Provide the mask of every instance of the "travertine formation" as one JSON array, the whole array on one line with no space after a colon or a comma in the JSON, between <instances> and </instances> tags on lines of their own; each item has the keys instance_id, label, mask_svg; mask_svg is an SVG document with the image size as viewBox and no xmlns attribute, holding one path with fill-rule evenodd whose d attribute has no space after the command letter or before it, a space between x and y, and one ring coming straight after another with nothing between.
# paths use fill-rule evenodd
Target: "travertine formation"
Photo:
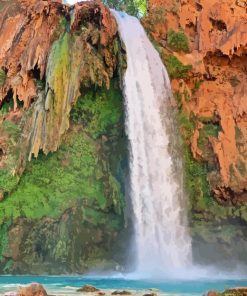
<instances>
[{"instance_id":1,"label":"travertine formation","mask_svg":"<svg viewBox=\"0 0 247 296\"><path fill-rule=\"evenodd\" d=\"M0 41L2 45L0 49L0 105L4 113L0 118L0 168L10 171L12 176L20 176L25 166L26 159L31 159L33 154L36 158L41 149L46 154L51 151L56 151L61 143L61 139L69 127L69 116L72 107L76 102L80 94L80 86L88 87L105 85L109 89L111 79L116 68L118 51L117 30L115 19L111 16L110 12L103 4L94 2L79 3L71 7L64 5L59 1L23 1L2 1L0 8ZM12 124L19 126L20 133L14 143L10 139L14 134L5 126ZM6 191L0 187L0 197ZM12 152L18 147L19 152ZM10 157L14 158L10 164Z\"/></svg>"},{"instance_id":2,"label":"travertine formation","mask_svg":"<svg viewBox=\"0 0 247 296\"><path fill-rule=\"evenodd\" d=\"M184 176L189 199L189 211L194 261L203 263L227 265L231 268L237 263L243 264L246 260L243 254L247 248L246 233L247 209L247 40L247 1L217 0L149 0L148 14L142 21L157 48L170 74L174 96L173 106L177 113L179 126L183 141L181 153L184 159Z\"/></svg>"},{"instance_id":3,"label":"travertine formation","mask_svg":"<svg viewBox=\"0 0 247 296\"><path fill-rule=\"evenodd\" d=\"M182 110L195 119L195 126L192 137L190 140L191 150L195 159L212 164L213 171L209 173L208 178L215 197L219 202L226 203L247 202L247 76L247 1L217 0L182 0L149 0L149 15L145 23L151 35L160 45L170 50L167 41L167 34L171 29L177 32L182 30L189 40L189 50L185 53L179 50L172 53L184 64L190 64L193 68L186 78L173 80L173 86L174 92L179 91L182 95ZM216 137L208 136L202 148L199 144L200 133L206 124L212 124L219 130ZM203 152L203 149L213 153Z\"/></svg>"},{"instance_id":4,"label":"travertine formation","mask_svg":"<svg viewBox=\"0 0 247 296\"><path fill-rule=\"evenodd\" d=\"M109 10L101 2L91 1L78 3L74 6L63 5L62 1L22 0L0 1L0 201L0 273L23 273L27 274L80 272L96 266L103 268L115 265L113 246L124 226L123 205L123 188L120 183L123 175L122 159L126 157L122 116L122 98L119 84L120 64L125 62L124 52L119 41L116 22Z\"/></svg>"}]
</instances>

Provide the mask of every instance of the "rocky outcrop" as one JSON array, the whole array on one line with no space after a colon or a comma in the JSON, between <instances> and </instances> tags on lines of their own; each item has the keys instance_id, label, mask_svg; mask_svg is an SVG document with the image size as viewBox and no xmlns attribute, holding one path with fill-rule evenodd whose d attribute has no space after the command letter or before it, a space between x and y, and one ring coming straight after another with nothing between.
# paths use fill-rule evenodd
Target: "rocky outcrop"
<instances>
[{"instance_id":1,"label":"rocky outcrop","mask_svg":"<svg viewBox=\"0 0 247 296\"><path fill-rule=\"evenodd\" d=\"M11 191L12 187L16 184L25 167L26 160L38 155L40 149L46 154L51 151L56 151L61 143L61 139L69 127L69 119L70 111L80 94L80 87L101 86L105 85L109 89L111 79L116 68L119 49L116 24L108 9L100 3L90 2L78 4L69 8L58 1L37 1L30 2L22 1L7 1L1 4L0 18L2 45L0 51L1 86L0 91L0 104L1 108L0 119L0 129L1 133L0 144L0 164L2 177L0 183L0 195L3 199L4 194ZM15 134L16 141L12 142Z\"/></svg>"},{"instance_id":2,"label":"rocky outcrop","mask_svg":"<svg viewBox=\"0 0 247 296\"><path fill-rule=\"evenodd\" d=\"M84 286L78 289L77 288L77 292L83 292L90 293L97 292L101 291L97 288L91 285L84 285Z\"/></svg>"},{"instance_id":3,"label":"rocky outcrop","mask_svg":"<svg viewBox=\"0 0 247 296\"><path fill-rule=\"evenodd\" d=\"M17 293L17 296L47 296L47 292L46 291L42 285L37 283L33 283L26 287L20 288Z\"/></svg>"},{"instance_id":4,"label":"rocky outcrop","mask_svg":"<svg viewBox=\"0 0 247 296\"><path fill-rule=\"evenodd\" d=\"M174 94L173 106L177 106L180 131L184 141L183 152L185 172L185 182L190 198L192 235L200 246L201 252L195 250L194 254L199 260L202 253L207 257L226 261L231 257L241 257L241 246L246 249L245 234L247 211L246 203L247 199L247 92L246 86L247 76L246 72L247 64L247 28L246 5L245 1L216 0L210 1L180 0L149 0L148 16L143 19L143 23L158 49L171 77ZM235 251L230 249L229 242L234 243L238 240Z\"/></svg>"},{"instance_id":5,"label":"rocky outcrop","mask_svg":"<svg viewBox=\"0 0 247 296\"><path fill-rule=\"evenodd\" d=\"M212 290L207 292L207 296L222 296L220 295L229 296L246 296L247 294L247 288L245 287L240 287L236 288L231 288L227 289L223 292L221 293L217 291Z\"/></svg>"},{"instance_id":6,"label":"rocky outcrop","mask_svg":"<svg viewBox=\"0 0 247 296\"><path fill-rule=\"evenodd\" d=\"M149 4L150 16L145 23L147 27L153 24L153 30L150 32L155 40L168 49L172 49L174 54L183 64L192 65L191 73L182 81L176 79L173 83L174 90L182 93L182 108L188 114L195 117L195 126L191 140L191 149L194 158L200 161L213 162L215 169L209 176L211 188L213 189L215 198L222 202L246 202L246 194L247 182L246 174L247 162L247 134L246 117L247 111L246 92L247 35L246 4L238 2L224 1L160 1L150 0ZM174 50L169 43L169 34L172 30L176 32L182 31L188 37L188 52L184 52L178 48ZM217 137L208 136L206 144L213 154L214 160L209 158L203 150L205 146L200 148L199 138L202 131L208 124L214 125L218 130ZM151 19L160 12L160 20ZM181 40L177 39L177 47ZM154 22L158 22L157 27Z\"/></svg>"},{"instance_id":7,"label":"rocky outcrop","mask_svg":"<svg viewBox=\"0 0 247 296\"><path fill-rule=\"evenodd\" d=\"M7 273L30 274L51 273L82 272L96 266L101 269L114 267L118 264L117 253L119 238L124 227L123 196L124 187L122 182L126 167L124 160L126 156L124 129L122 114L123 102L118 80L119 64L124 61L124 52L118 39L116 23L109 10L99 2L82 2L72 6L63 5L61 1L21 0L0 2L0 39L3 45L0 49L0 239L0 274Z\"/></svg>"}]
</instances>

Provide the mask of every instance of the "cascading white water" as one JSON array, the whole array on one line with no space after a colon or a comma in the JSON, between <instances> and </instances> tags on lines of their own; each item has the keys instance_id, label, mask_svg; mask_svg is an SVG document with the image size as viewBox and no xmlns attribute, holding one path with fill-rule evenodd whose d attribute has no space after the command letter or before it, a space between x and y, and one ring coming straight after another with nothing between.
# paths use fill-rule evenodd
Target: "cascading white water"
<instances>
[{"instance_id":1,"label":"cascading white water","mask_svg":"<svg viewBox=\"0 0 247 296\"><path fill-rule=\"evenodd\" d=\"M165 116L161 111L164 107L171 93L169 77L159 55L149 40L143 28L137 18L112 10L118 24L120 36L126 47L128 67L124 77L124 86L126 121L126 130L129 141L130 163L130 193L134 214L136 258L136 271L141 274L150 274L155 271L167 273L184 268L191 262L191 243L186 224L186 214L183 208L182 203L184 197L182 187L181 178L174 178L173 161L168 152L169 141L168 132Z\"/></svg>"}]
</instances>

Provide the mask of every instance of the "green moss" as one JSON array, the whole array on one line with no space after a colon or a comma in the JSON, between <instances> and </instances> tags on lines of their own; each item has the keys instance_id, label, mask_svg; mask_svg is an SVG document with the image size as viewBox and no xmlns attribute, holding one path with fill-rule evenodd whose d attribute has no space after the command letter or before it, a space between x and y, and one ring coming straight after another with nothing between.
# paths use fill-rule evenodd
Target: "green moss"
<instances>
[{"instance_id":1,"label":"green moss","mask_svg":"<svg viewBox=\"0 0 247 296\"><path fill-rule=\"evenodd\" d=\"M5 101L4 101L2 106L0 110L0 116L5 114L9 112L9 111L13 109L14 105L14 103L12 99L11 100Z\"/></svg>"},{"instance_id":2,"label":"green moss","mask_svg":"<svg viewBox=\"0 0 247 296\"><path fill-rule=\"evenodd\" d=\"M197 162L199 161L194 160L192 155L187 146L185 147L184 148L184 154L183 159L184 157L185 179L185 184L192 202L193 207L199 206L202 209L211 202L210 192L209 185L207 178L208 171L205 163Z\"/></svg>"},{"instance_id":3,"label":"green moss","mask_svg":"<svg viewBox=\"0 0 247 296\"><path fill-rule=\"evenodd\" d=\"M175 91L173 95L174 95L174 99L175 98L179 108L181 107L182 101L182 95L179 91Z\"/></svg>"},{"instance_id":4,"label":"green moss","mask_svg":"<svg viewBox=\"0 0 247 296\"><path fill-rule=\"evenodd\" d=\"M9 225L6 223L1 225L0 226L0 243L1 241L0 246L0 262L2 261L3 257L2 257L7 247L8 243L8 229Z\"/></svg>"},{"instance_id":5,"label":"green moss","mask_svg":"<svg viewBox=\"0 0 247 296\"><path fill-rule=\"evenodd\" d=\"M238 159L237 164L237 168L240 173L242 176L243 177L245 177L247 172L246 166L244 162L240 159Z\"/></svg>"},{"instance_id":6,"label":"green moss","mask_svg":"<svg viewBox=\"0 0 247 296\"><path fill-rule=\"evenodd\" d=\"M6 74L4 70L0 69L0 86L1 88L4 84L6 79Z\"/></svg>"},{"instance_id":7,"label":"green moss","mask_svg":"<svg viewBox=\"0 0 247 296\"><path fill-rule=\"evenodd\" d=\"M197 80L194 82L194 86L192 90L192 94L194 94L199 90L201 85L203 82L203 80Z\"/></svg>"},{"instance_id":8,"label":"green moss","mask_svg":"<svg viewBox=\"0 0 247 296\"><path fill-rule=\"evenodd\" d=\"M107 223L110 228L117 228L121 222L123 203L122 189L110 166L112 146L119 142L120 130L118 125L122 125L123 105L121 93L118 86L113 83L109 91L105 88L96 91L90 89L78 102L71 114L71 118L76 124L68 133L58 151L49 155L40 154L38 158L28 163L25 171L20 181L18 176L12 176L11 163L15 163L14 159L9 158L8 170L0 170L0 191L12 193L0 203L0 223L21 217L25 217L34 220L44 217L59 218L65 210L74 207L78 200L82 200L85 207L85 213L91 210L98 214L98 218L94 216L93 224ZM16 142L20 136L20 130L18 126L6 121L3 126L6 134L11 135L11 149L16 147ZM111 138L110 144L106 146L100 139L94 140L102 134ZM61 249L58 245L57 256L61 253ZM18 189L13 190L19 181ZM18 156L18 153L11 153L14 155Z\"/></svg>"},{"instance_id":9,"label":"green moss","mask_svg":"<svg viewBox=\"0 0 247 296\"><path fill-rule=\"evenodd\" d=\"M189 50L189 42L187 37L183 31L176 32L172 29L168 31L167 36L167 43L170 48L175 51L179 51L188 52Z\"/></svg>"},{"instance_id":10,"label":"green moss","mask_svg":"<svg viewBox=\"0 0 247 296\"><path fill-rule=\"evenodd\" d=\"M191 202L191 206L200 203L202 203L201 207L203 208L204 205L210 203L210 193L209 184L207 178L208 170L206 164L198 161L194 159L191 153L190 148L188 145L194 132L195 127L195 123L193 119L186 113L180 110L178 118L181 134L184 142L182 152L184 167L184 175L185 185Z\"/></svg>"},{"instance_id":11,"label":"green moss","mask_svg":"<svg viewBox=\"0 0 247 296\"><path fill-rule=\"evenodd\" d=\"M38 219L44 216L58 218L67 208L71 207L78 198L88 200L92 205L100 210L105 210L110 207L113 203L111 196L105 196L104 191L105 186L109 186L109 182L105 175L109 174L100 162L97 145L81 131L77 131L70 134L58 152L46 156L42 155L37 159L28 164L27 169L22 177L17 190L2 202L0 204L0 223L5 219L10 219L20 217L25 217L33 219ZM118 191L118 197L121 198L121 195ZM115 187L111 190L115 191Z\"/></svg>"},{"instance_id":12,"label":"green moss","mask_svg":"<svg viewBox=\"0 0 247 296\"><path fill-rule=\"evenodd\" d=\"M13 174L10 169L1 169L0 172L0 192L8 193L12 191L17 185L19 181L19 177L14 175Z\"/></svg>"},{"instance_id":13,"label":"green moss","mask_svg":"<svg viewBox=\"0 0 247 296\"><path fill-rule=\"evenodd\" d=\"M236 142L241 141L243 138L243 133L240 128L236 126L235 129L235 136Z\"/></svg>"},{"instance_id":14,"label":"green moss","mask_svg":"<svg viewBox=\"0 0 247 296\"><path fill-rule=\"evenodd\" d=\"M191 138L193 134L195 127L195 123L189 115L185 112L181 110L179 113L178 117L179 125L182 136L186 143L187 142L191 139Z\"/></svg>"},{"instance_id":15,"label":"green moss","mask_svg":"<svg viewBox=\"0 0 247 296\"><path fill-rule=\"evenodd\" d=\"M191 97L187 89L185 89L183 94L184 94L185 101L188 102L191 100Z\"/></svg>"},{"instance_id":16,"label":"green moss","mask_svg":"<svg viewBox=\"0 0 247 296\"><path fill-rule=\"evenodd\" d=\"M208 145L209 137L213 137L218 138L219 130L220 132L220 127L211 123L207 123L209 124L205 124L199 131L199 133L198 146L203 153L203 155L207 160L210 155L211 152L210 149Z\"/></svg>"},{"instance_id":17,"label":"green moss","mask_svg":"<svg viewBox=\"0 0 247 296\"><path fill-rule=\"evenodd\" d=\"M171 79L184 79L188 78L188 74L192 67L191 65L183 65L175 56L171 55L170 55L163 58L168 72Z\"/></svg>"},{"instance_id":18,"label":"green moss","mask_svg":"<svg viewBox=\"0 0 247 296\"><path fill-rule=\"evenodd\" d=\"M178 116L178 121L183 141L182 150L181 154L183 158L184 172L184 180L185 188L188 194L191 211L192 221L196 225L197 221L201 219L211 219L216 216L221 217L226 215L225 210L222 206L218 205L216 201L212 197L208 176L211 170L207 162L195 160L192 154L190 147L191 139L193 135L195 128L196 122L196 118L194 118L180 109ZM206 126L202 133L201 138L202 143L209 135L213 136L217 136L218 131L215 126Z\"/></svg>"},{"instance_id":19,"label":"green moss","mask_svg":"<svg viewBox=\"0 0 247 296\"><path fill-rule=\"evenodd\" d=\"M86 131L95 139L104 134L117 123L122 117L123 111L122 96L118 86L114 83L111 83L110 89L108 90L104 87L100 89L91 89L86 91L85 95L80 97L71 112L71 119L76 123L81 123Z\"/></svg>"},{"instance_id":20,"label":"green moss","mask_svg":"<svg viewBox=\"0 0 247 296\"><path fill-rule=\"evenodd\" d=\"M0 128L0 134L5 135L5 136L8 140L8 151L5 153L9 154L9 156L6 161L5 163L5 167L4 168L0 170L0 192L4 193L8 193L10 192L15 188L19 181L19 177L16 171L15 171L17 160L18 160L20 151L17 144L20 137L21 131L19 126L9 121L5 120L2 124Z\"/></svg>"}]
</instances>

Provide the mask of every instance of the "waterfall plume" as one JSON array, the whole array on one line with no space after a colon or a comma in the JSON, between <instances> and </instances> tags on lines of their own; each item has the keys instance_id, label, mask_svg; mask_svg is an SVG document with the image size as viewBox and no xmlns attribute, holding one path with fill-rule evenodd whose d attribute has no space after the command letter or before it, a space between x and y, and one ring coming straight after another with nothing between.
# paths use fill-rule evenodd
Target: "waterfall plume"
<instances>
[{"instance_id":1,"label":"waterfall plume","mask_svg":"<svg viewBox=\"0 0 247 296\"><path fill-rule=\"evenodd\" d=\"M184 196L183 192L182 179L174 177L173 160L168 151L169 145L168 127L164 108L171 94L170 81L166 70L157 52L148 38L138 19L121 12L112 11L118 23L120 36L126 47L127 55L127 69L124 76L125 114L126 131L129 141L130 167L130 194L134 215L136 272L142 274L149 274L153 272L166 273L170 271L183 269L191 263L191 240L187 230L186 215L183 204Z\"/></svg>"}]
</instances>

